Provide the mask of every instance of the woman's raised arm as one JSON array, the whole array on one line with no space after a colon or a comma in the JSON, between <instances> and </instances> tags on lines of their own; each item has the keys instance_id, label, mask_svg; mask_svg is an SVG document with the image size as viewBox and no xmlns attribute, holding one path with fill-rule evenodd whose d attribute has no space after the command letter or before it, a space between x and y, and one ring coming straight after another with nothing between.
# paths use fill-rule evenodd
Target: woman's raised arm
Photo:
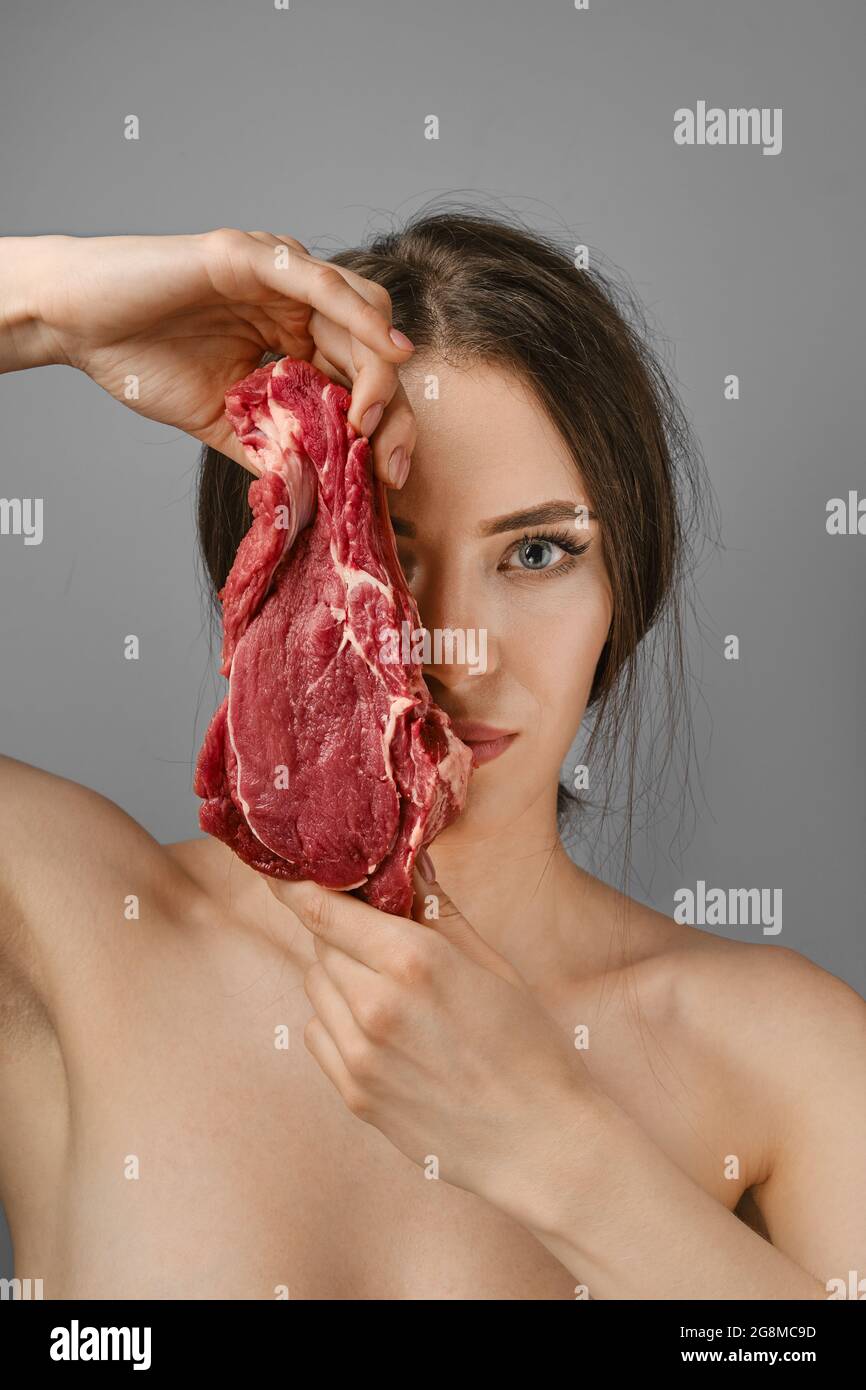
<instances>
[{"instance_id":1,"label":"woman's raised arm","mask_svg":"<svg viewBox=\"0 0 866 1390\"><path fill-rule=\"evenodd\" d=\"M385 482L395 483L393 452L402 447L410 456L416 437L415 418L396 371L409 358L414 346L393 328L389 292L353 272L316 259L294 238L226 228L194 235L87 237L56 235L0 238L0 370L7 372L48 364L66 364L84 371L117 400L142 415L179 428L251 469L251 464L223 414L225 390L256 367L265 351L273 351L309 361L336 379L342 376L354 392L349 420L361 434L373 435L374 470Z\"/></svg>"}]
</instances>

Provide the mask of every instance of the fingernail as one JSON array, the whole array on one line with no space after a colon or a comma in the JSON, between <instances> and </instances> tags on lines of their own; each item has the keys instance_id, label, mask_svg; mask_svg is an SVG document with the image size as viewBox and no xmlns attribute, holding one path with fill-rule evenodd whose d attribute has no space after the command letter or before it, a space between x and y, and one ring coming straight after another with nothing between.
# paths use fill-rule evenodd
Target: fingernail
<instances>
[{"instance_id":1,"label":"fingernail","mask_svg":"<svg viewBox=\"0 0 866 1390\"><path fill-rule=\"evenodd\" d=\"M391 455L388 465L388 475L393 487L400 488L404 485L410 468L410 457L404 446L397 446Z\"/></svg>"},{"instance_id":2,"label":"fingernail","mask_svg":"<svg viewBox=\"0 0 866 1390\"><path fill-rule=\"evenodd\" d=\"M416 864L423 878L428 882L435 882L436 872L432 860L426 849L421 848L416 857Z\"/></svg>"},{"instance_id":3,"label":"fingernail","mask_svg":"<svg viewBox=\"0 0 866 1390\"><path fill-rule=\"evenodd\" d=\"M369 407L362 418L362 434L368 437L372 434L379 422L384 411L384 402L377 402Z\"/></svg>"},{"instance_id":4,"label":"fingernail","mask_svg":"<svg viewBox=\"0 0 866 1390\"><path fill-rule=\"evenodd\" d=\"M408 337L395 328L390 328L390 336L393 342L400 348L414 350L414 345Z\"/></svg>"}]
</instances>

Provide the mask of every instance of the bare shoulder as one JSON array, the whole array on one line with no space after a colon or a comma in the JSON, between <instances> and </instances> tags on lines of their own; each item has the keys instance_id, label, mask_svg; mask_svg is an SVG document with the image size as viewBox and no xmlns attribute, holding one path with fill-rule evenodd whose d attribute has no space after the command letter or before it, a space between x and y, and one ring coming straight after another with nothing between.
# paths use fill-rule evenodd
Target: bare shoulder
<instances>
[{"instance_id":1,"label":"bare shoulder","mask_svg":"<svg viewBox=\"0 0 866 1390\"><path fill-rule=\"evenodd\" d=\"M86 989L88 977L122 949L119 927L128 921L129 904L142 899L151 903L177 891L172 877L181 878L160 844L115 802L98 792L73 781L7 757L0 759L0 1028L50 1016L67 988Z\"/></svg>"},{"instance_id":2,"label":"bare shoulder","mask_svg":"<svg viewBox=\"0 0 866 1390\"><path fill-rule=\"evenodd\" d=\"M714 1054L727 1102L752 1116L767 1175L796 1141L798 1127L810 1109L815 1116L846 1112L866 1087L866 1002L854 988L795 949L769 943L741 942L677 923L645 907L640 918L653 945L643 963L646 978L654 982L652 993L674 1025L683 1047L698 1047Z\"/></svg>"},{"instance_id":3,"label":"bare shoulder","mask_svg":"<svg viewBox=\"0 0 866 1390\"><path fill-rule=\"evenodd\" d=\"M725 1022L735 1025L730 1031L746 1050L760 1044L762 1058L779 1066L780 1075L790 1068L802 1079L802 1058L795 1060L794 1054L821 1038L842 1044L841 1033L847 1033L849 1045L857 1039L862 1046L866 1014L866 1002L850 985L797 950L776 944L743 942L715 936L700 929L674 924L675 932L661 958L684 1014L703 1018L714 1028Z\"/></svg>"},{"instance_id":4,"label":"bare shoulder","mask_svg":"<svg viewBox=\"0 0 866 1390\"><path fill-rule=\"evenodd\" d=\"M685 1022L708 1029L749 1058L751 1065L775 1069L781 1082L787 1074L803 1082L803 1051L820 1052L820 1043L850 1055L866 1042L866 1003L854 988L795 949L772 943L739 942L695 927L679 924L653 909L639 905L638 918L649 942L646 960L650 973L658 978L671 1009Z\"/></svg>"},{"instance_id":5,"label":"bare shoulder","mask_svg":"<svg viewBox=\"0 0 866 1390\"><path fill-rule=\"evenodd\" d=\"M157 842L117 804L99 792L72 780L6 756L0 756L0 866L3 882L26 890L34 877L44 882L44 874L56 863L69 872L77 868L86 873L89 863L99 865L106 858L99 852L104 842L108 855L118 846L148 840L156 847ZM82 843L89 843L93 851L90 862L80 854Z\"/></svg>"},{"instance_id":6,"label":"bare shoulder","mask_svg":"<svg viewBox=\"0 0 866 1390\"><path fill-rule=\"evenodd\" d=\"M715 1037L726 1081L725 1103L745 1117L754 1159L749 1172L746 1219L788 1256L822 1281L845 1281L848 1271L862 1268L866 1236L866 1002L848 983L792 948L718 940L688 945L680 955L676 989L687 1028Z\"/></svg>"},{"instance_id":7,"label":"bare shoulder","mask_svg":"<svg viewBox=\"0 0 866 1390\"><path fill-rule=\"evenodd\" d=\"M706 971L697 966L693 975L694 1006L704 997L708 1020L717 1027L725 1017L730 1021L728 1047L763 1100L775 1126L776 1159L821 1115L835 1124L854 1105L862 1107L862 1096L866 1091L866 1002L851 985L794 949L773 945L728 943L718 955L715 994L705 988Z\"/></svg>"}]
</instances>

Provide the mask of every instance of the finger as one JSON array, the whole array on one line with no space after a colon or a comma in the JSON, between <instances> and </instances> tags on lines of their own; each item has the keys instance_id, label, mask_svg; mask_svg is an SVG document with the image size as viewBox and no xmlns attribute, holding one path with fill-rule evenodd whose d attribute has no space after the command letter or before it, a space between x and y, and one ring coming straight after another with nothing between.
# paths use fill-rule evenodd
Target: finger
<instances>
[{"instance_id":1,"label":"finger","mask_svg":"<svg viewBox=\"0 0 866 1390\"><path fill-rule=\"evenodd\" d=\"M382 973L387 973L389 966L405 947L409 937L422 930L407 919L395 917L376 909L347 893L323 888L309 880L297 882L275 880L270 884L276 897L289 908L316 937L338 947L357 960Z\"/></svg>"},{"instance_id":2,"label":"finger","mask_svg":"<svg viewBox=\"0 0 866 1390\"><path fill-rule=\"evenodd\" d=\"M432 861L426 851L422 851L417 857L413 873L414 898L412 908L412 919L422 925L433 925L438 928L440 923L446 923L450 921L465 922L463 915L441 886L433 874L429 875L421 872L422 854L432 869ZM447 935L443 925L440 934Z\"/></svg>"},{"instance_id":3,"label":"finger","mask_svg":"<svg viewBox=\"0 0 866 1390\"><path fill-rule=\"evenodd\" d=\"M383 360L360 342L346 329L325 314L315 311L310 316L308 329L318 350L338 366L342 374L351 381L352 401L348 416L349 421L359 433L371 439L400 384L395 366Z\"/></svg>"},{"instance_id":4,"label":"finger","mask_svg":"<svg viewBox=\"0 0 866 1390\"><path fill-rule=\"evenodd\" d=\"M366 298L339 268L309 256L289 246L285 257L275 257L274 246L248 234L229 229L210 234L202 242L211 282L219 293L233 301L261 302L262 287L301 301L347 330L360 346L358 399L353 401L352 423L360 432L360 417L375 400L367 388L367 376L382 372L378 359L394 364L406 361L413 350L412 345L402 346L391 338L390 314ZM384 297L377 297L384 306Z\"/></svg>"},{"instance_id":5,"label":"finger","mask_svg":"<svg viewBox=\"0 0 866 1390\"><path fill-rule=\"evenodd\" d=\"M328 976L321 963L317 961L306 972L304 980L304 990L313 1008L336 1045L344 1061L351 1053L351 1048L363 1042L363 1036L348 1003L332 980Z\"/></svg>"},{"instance_id":6,"label":"finger","mask_svg":"<svg viewBox=\"0 0 866 1390\"><path fill-rule=\"evenodd\" d=\"M398 489L403 487L408 476L418 435L417 418L402 383L398 385L372 441L374 475L390 487Z\"/></svg>"},{"instance_id":7,"label":"finger","mask_svg":"<svg viewBox=\"0 0 866 1390\"><path fill-rule=\"evenodd\" d=\"M436 879L426 880L416 866L413 871L415 894L413 905L413 919L420 924L432 928L476 963L514 984L523 985L522 977L507 960L485 942L463 915Z\"/></svg>"},{"instance_id":8,"label":"finger","mask_svg":"<svg viewBox=\"0 0 866 1390\"><path fill-rule=\"evenodd\" d=\"M274 246L280 244L281 239L271 233L264 231L252 231L245 234L267 245Z\"/></svg>"},{"instance_id":9,"label":"finger","mask_svg":"<svg viewBox=\"0 0 866 1390\"><path fill-rule=\"evenodd\" d=\"M349 391L353 391L358 375L358 368L352 356L352 339L349 331L337 324L326 315L314 311L311 315L308 327L316 347L317 354L321 354L335 366L348 386Z\"/></svg>"},{"instance_id":10,"label":"finger","mask_svg":"<svg viewBox=\"0 0 866 1390\"><path fill-rule=\"evenodd\" d=\"M417 439L417 420L405 390L394 370L388 367L387 374L378 377L372 386L368 380L368 389L387 403L381 416L362 419L362 432L370 439L373 456L373 474L391 487L401 487L405 482L409 464ZM336 365L344 378L350 378L353 397L352 416L359 389L360 376L353 353L353 342L348 332L321 315L313 314L310 321L310 331L317 345L317 355Z\"/></svg>"},{"instance_id":11,"label":"finger","mask_svg":"<svg viewBox=\"0 0 866 1390\"><path fill-rule=\"evenodd\" d=\"M306 256L310 255L308 249L294 237L284 234L278 236L272 233L264 231L255 231L247 234L267 245L274 246L282 244Z\"/></svg>"},{"instance_id":12,"label":"finger","mask_svg":"<svg viewBox=\"0 0 866 1390\"><path fill-rule=\"evenodd\" d=\"M351 392L352 386L351 380L346 378L339 370L335 364L330 361L317 349L311 359L312 365L346 388Z\"/></svg>"},{"instance_id":13,"label":"finger","mask_svg":"<svg viewBox=\"0 0 866 1390\"><path fill-rule=\"evenodd\" d=\"M323 971L336 998L331 998L320 976L314 984L322 1006L315 1004L316 1010L327 1026L350 1070L353 1056L357 1061L359 1044L366 1040L377 1042L393 1039L395 1021L398 1015L400 991L394 981L369 969L336 948L317 942L318 963ZM344 1008L351 1017L351 1026L346 1017ZM344 1007L338 1005L338 998Z\"/></svg>"},{"instance_id":14,"label":"finger","mask_svg":"<svg viewBox=\"0 0 866 1390\"><path fill-rule=\"evenodd\" d=\"M386 363L346 329L314 309L307 325L307 332L317 346L313 361L322 371L321 360L324 353L339 370L326 372L354 394L348 417L354 428L369 438L382 416L382 402L386 411L400 382L394 365ZM385 289L347 268L328 262L319 262L331 266L366 300L392 321L390 298ZM270 247L288 245L314 261L307 249L293 238L278 238L269 232L256 232L248 234ZM406 441L397 441L390 447L388 458L399 442L411 453L414 442L414 431L408 431ZM383 481L389 481L382 464ZM365 405L368 396L374 400L372 405ZM378 457L374 449L374 469ZM403 467L398 476L406 475ZM406 407L411 411L406 397Z\"/></svg>"},{"instance_id":15,"label":"finger","mask_svg":"<svg viewBox=\"0 0 866 1390\"><path fill-rule=\"evenodd\" d=\"M316 938L315 949L318 962L328 978L341 995L359 1026L363 1029L364 1012L371 1002L380 996L383 988L386 984L385 977L340 949Z\"/></svg>"},{"instance_id":16,"label":"finger","mask_svg":"<svg viewBox=\"0 0 866 1390\"><path fill-rule=\"evenodd\" d=\"M305 1025L304 1036L304 1045L315 1059L324 1073L347 1103L353 1091L355 1083L336 1045L321 1020L315 1016Z\"/></svg>"},{"instance_id":17,"label":"finger","mask_svg":"<svg viewBox=\"0 0 866 1390\"><path fill-rule=\"evenodd\" d=\"M350 326L350 357L354 369L351 373L353 381L353 402L349 414L350 424L369 437L376 425L364 423L371 407L380 404L387 408L399 384L397 365L390 360L384 361L376 351L372 351L364 339L359 339ZM411 349L410 340L393 328L393 313L390 295L385 287L343 266L327 263L346 279L348 285L359 293L388 319L390 333L397 332L398 340Z\"/></svg>"}]
</instances>

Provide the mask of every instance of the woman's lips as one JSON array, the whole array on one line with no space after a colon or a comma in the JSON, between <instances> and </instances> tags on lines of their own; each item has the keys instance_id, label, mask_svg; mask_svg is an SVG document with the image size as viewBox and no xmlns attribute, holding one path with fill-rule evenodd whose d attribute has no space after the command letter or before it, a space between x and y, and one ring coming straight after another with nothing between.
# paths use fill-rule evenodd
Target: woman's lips
<instances>
[{"instance_id":1,"label":"woman's lips","mask_svg":"<svg viewBox=\"0 0 866 1390\"><path fill-rule=\"evenodd\" d=\"M459 739L469 746L473 755L473 765L476 767L497 757L506 750L518 735L514 732L510 732L480 723L460 720L453 722L454 731Z\"/></svg>"}]
</instances>

